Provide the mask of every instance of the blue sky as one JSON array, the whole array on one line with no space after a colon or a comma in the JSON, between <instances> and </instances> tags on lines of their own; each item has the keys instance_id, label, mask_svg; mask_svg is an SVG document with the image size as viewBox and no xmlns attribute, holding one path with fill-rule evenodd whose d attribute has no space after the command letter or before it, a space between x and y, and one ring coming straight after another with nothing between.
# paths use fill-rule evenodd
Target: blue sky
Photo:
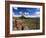
<instances>
[{"instance_id":1,"label":"blue sky","mask_svg":"<svg viewBox=\"0 0 46 38\"><path fill-rule=\"evenodd\" d=\"M40 15L40 8L33 8L21 7L13 7L12 9L13 15L23 15L21 14L27 15L31 15L29 16L34 15Z\"/></svg>"}]
</instances>

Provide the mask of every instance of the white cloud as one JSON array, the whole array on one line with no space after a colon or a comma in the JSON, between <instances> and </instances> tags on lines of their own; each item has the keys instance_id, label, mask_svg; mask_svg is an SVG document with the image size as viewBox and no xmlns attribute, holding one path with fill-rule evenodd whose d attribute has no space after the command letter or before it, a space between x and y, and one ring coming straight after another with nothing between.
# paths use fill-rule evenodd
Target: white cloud
<instances>
[{"instance_id":1,"label":"white cloud","mask_svg":"<svg viewBox=\"0 0 46 38\"><path fill-rule=\"evenodd\" d=\"M13 12L12 15L15 15Z\"/></svg>"},{"instance_id":2,"label":"white cloud","mask_svg":"<svg viewBox=\"0 0 46 38\"><path fill-rule=\"evenodd\" d=\"M35 16L31 15L33 16L27 15L29 16L23 16L25 17L29 18L27 17L34 18L41 17L38 15Z\"/></svg>"},{"instance_id":3,"label":"white cloud","mask_svg":"<svg viewBox=\"0 0 46 38\"><path fill-rule=\"evenodd\" d=\"M40 12L37 12L34 14L39 15L40 15Z\"/></svg>"},{"instance_id":4,"label":"white cloud","mask_svg":"<svg viewBox=\"0 0 46 38\"><path fill-rule=\"evenodd\" d=\"M15 17L21 17L21 15L15 15L13 11L12 16Z\"/></svg>"},{"instance_id":5,"label":"white cloud","mask_svg":"<svg viewBox=\"0 0 46 38\"><path fill-rule=\"evenodd\" d=\"M22 12L18 12L21 14L22 14Z\"/></svg>"},{"instance_id":6,"label":"white cloud","mask_svg":"<svg viewBox=\"0 0 46 38\"><path fill-rule=\"evenodd\" d=\"M29 13L27 12L25 12L25 15L29 15Z\"/></svg>"},{"instance_id":7,"label":"white cloud","mask_svg":"<svg viewBox=\"0 0 46 38\"><path fill-rule=\"evenodd\" d=\"M21 17L21 15L15 15L12 17Z\"/></svg>"},{"instance_id":8,"label":"white cloud","mask_svg":"<svg viewBox=\"0 0 46 38\"><path fill-rule=\"evenodd\" d=\"M40 17L40 12L36 12L35 15L29 15L29 13L24 13L26 14L23 16L33 18L37 17L35 18Z\"/></svg>"},{"instance_id":9,"label":"white cloud","mask_svg":"<svg viewBox=\"0 0 46 38\"><path fill-rule=\"evenodd\" d=\"M15 7L13 8L17 10L19 8Z\"/></svg>"}]
</instances>

